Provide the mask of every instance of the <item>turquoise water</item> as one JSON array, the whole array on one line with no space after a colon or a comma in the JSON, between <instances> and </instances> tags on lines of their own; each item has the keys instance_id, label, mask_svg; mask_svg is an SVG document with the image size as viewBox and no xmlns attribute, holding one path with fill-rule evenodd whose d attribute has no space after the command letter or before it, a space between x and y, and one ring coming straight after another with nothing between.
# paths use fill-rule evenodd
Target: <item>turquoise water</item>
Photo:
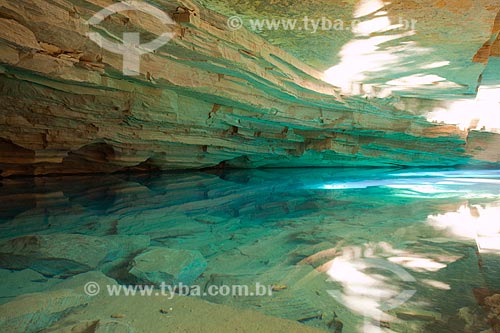
<instances>
[{"instance_id":1,"label":"turquoise water","mask_svg":"<svg viewBox=\"0 0 500 333\"><path fill-rule=\"evenodd\" d=\"M138 175L83 176L5 179L1 181L0 196L2 203L0 214L0 267L5 275L29 269L43 276L42 280L15 278L2 283L0 298L2 303L10 302L17 295L44 290L71 276L90 270L99 270L123 284L136 283L128 271L136 253L118 251L100 257L95 247L89 249L67 236L75 234L115 242L114 236L146 236L149 246L198 251L206 261L204 272L191 283L207 288L212 285L272 285L273 295L265 297L236 297L216 295L201 295L206 300L238 308L251 309L273 316L292 320L332 332L480 332L492 327L486 319L488 311L483 302L484 297L500 291L500 170L292 169L278 170L244 170ZM27 255L6 246L9 240L30 235L43 235L58 240L58 249Z\"/></svg>"}]
</instances>

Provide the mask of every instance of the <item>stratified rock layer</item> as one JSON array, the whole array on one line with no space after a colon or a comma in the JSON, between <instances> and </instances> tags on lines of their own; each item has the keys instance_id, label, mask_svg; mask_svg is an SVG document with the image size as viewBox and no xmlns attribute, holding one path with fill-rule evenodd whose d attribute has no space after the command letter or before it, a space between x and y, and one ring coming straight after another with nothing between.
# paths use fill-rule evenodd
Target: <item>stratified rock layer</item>
<instances>
[{"instance_id":1,"label":"stratified rock layer","mask_svg":"<svg viewBox=\"0 0 500 333\"><path fill-rule=\"evenodd\" d=\"M30 269L27 269L19 271L12 271L4 269L0 269L0 279L3 283L0 287L0 304L5 303L17 296L20 295L33 292L38 292L46 289L60 282L60 279L48 279L39 273Z\"/></svg>"},{"instance_id":2,"label":"stratified rock layer","mask_svg":"<svg viewBox=\"0 0 500 333\"><path fill-rule=\"evenodd\" d=\"M212 302L253 309L266 314L327 328L334 318L344 323L344 332L361 332L366 313L349 311L349 306L372 304L371 309L377 309L378 294L361 294L362 289L354 290L350 276L359 276L358 259L368 256L382 260L380 269L365 269L366 281L378 281L370 290L383 290L391 294L397 290L418 290L413 298L402 307L389 311L394 318L390 323L392 332L465 332L457 313L465 306L474 310L477 303L473 293L478 288L494 291L499 289L498 254L477 251L486 247L482 240L500 238L500 186L500 171L393 170L375 169L297 169L288 170L233 170L155 175L130 174L59 177L32 177L2 179L0 189L0 201L10 208L0 218L0 238L21 239L34 234L52 239L53 253L62 253L58 241L64 233L69 241L75 232L106 243L110 233L122 237L150 237L153 245L170 257L142 255L130 257L128 269L139 258L151 259L142 266L145 272L179 271L186 267L182 253L198 251L206 258L207 266L202 275L193 282L187 308L182 308L182 297L144 297L138 292L137 297L110 297L105 286L110 284L103 275L90 272L74 276L49 288L71 289L83 294L83 287L90 281L100 284L103 301L94 303L53 325L71 326L81 321L94 323L98 320L109 320L113 314L125 314L122 320L142 332L164 332L165 327L175 332L235 331L234 327L258 332L239 321L230 329L206 329L219 323L219 307L207 308L208 321L193 307L198 287L204 298ZM265 288L273 287L272 297L236 297L210 293L209 286L248 286L248 292L257 292L257 283ZM73 240L71 254L88 252L88 257L104 257L109 249L97 246L93 253L85 246L86 242ZM401 277L384 268L399 267L410 273L418 282L401 284ZM356 302L337 302L329 292L334 289L356 298ZM111 276L121 283L134 283L124 269L122 275ZM28 278L5 282L13 291ZM165 326L183 317L188 320L175 326ZM498 251L498 242L491 243L490 251ZM237 320L246 315L231 311ZM148 328L153 324L160 325L160 329ZM251 321L261 324L260 318ZM274 331L266 327L263 332Z\"/></svg>"},{"instance_id":3,"label":"stratified rock layer","mask_svg":"<svg viewBox=\"0 0 500 333\"><path fill-rule=\"evenodd\" d=\"M159 286L163 284L172 286L180 284L189 285L195 281L206 269L207 263L199 251L195 251L171 249L159 247L153 247L135 257L132 263L129 273L135 277L139 283L147 283Z\"/></svg>"},{"instance_id":4,"label":"stratified rock layer","mask_svg":"<svg viewBox=\"0 0 500 333\"><path fill-rule=\"evenodd\" d=\"M13 301L6 304L0 305L0 326L4 332L21 333L33 333L42 330L61 318L73 309L86 305L89 301L90 297L80 292L64 289L43 293L30 294L18 297Z\"/></svg>"},{"instance_id":5,"label":"stratified rock layer","mask_svg":"<svg viewBox=\"0 0 500 333\"><path fill-rule=\"evenodd\" d=\"M104 264L124 258L139 252L149 246L150 239L146 236L111 236L100 238L84 235L56 234L54 235L42 235L19 237L0 243L0 264L4 267L16 270L30 268L46 276L67 276L92 270Z\"/></svg>"},{"instance_id":6,"label":"stratified rock layer","mask_svg":"<svg viewBox=\"0 0 500 333\"><path fill-rule=\"evenodd\" d=\"M120 40L124 31L137 31L152 39L164 32L166 28L147 15L139 12L125 12L111 16L99 25L91 26L85 22L99 10L114 2L110 1L71 1L22 0L0 2L0 176L66 173L87 173L161 169L200 168L218 166L253 167L304 166L380 166L393 165L416 166L442 166L466 164L497 164L500 160L500 137L497 133L464 129L453 125L431 123L422 114L419 104L434 105L423 100L410 102L393 97L342 96L338 88L324 82L324 75L247 30L229 31L225 17L188 2L156 1L160 8L183 22L171 27L177 35L172 41L152 53L141 56L140 76L123 76L122 56L102 49L87 37L87 32L96 31L108 39ZM477 34L489 36L496 6L487 9L488 19ZM485 64L477 63L465 71L476 77ZM178 5L192 10L186 15L174 14ZM452 94L465 93L477 87L469 86L464 89L451 89ZM472 59L476 49L463 56Z\"/></svg>"}]
</instances>

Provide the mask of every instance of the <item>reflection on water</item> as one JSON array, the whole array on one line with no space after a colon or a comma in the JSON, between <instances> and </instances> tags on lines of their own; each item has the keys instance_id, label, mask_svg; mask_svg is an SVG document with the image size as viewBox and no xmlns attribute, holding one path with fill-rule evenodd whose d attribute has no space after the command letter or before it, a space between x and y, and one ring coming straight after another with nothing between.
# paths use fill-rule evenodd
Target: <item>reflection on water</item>
<instances>
[{"instance_id":1,"label":"reflection on water","mask_svg":"<svg viewBox=\"0 0 500 333\"><path fill-rule=\"evenodd\" d=\"M500 292L500 170L425 170L295 169L182 173L151 175L125 175L1 180L0 195L3 204L0 213L0 265L15 272L28 268L44 275L48 284L38 284L16 289L11 285L1 287L0 296L5 303L18 294L43 290L52 282L74 274L63 267L42 267L46 261L27 260L16 262L8 259L3 244L9 239L29 235L57 235L62 241L67 234L86 235L106 240L115 235L143 235L151 237L151 246L199 251L207 261L206 271L195 282L200 285L251 285L257 283L277 286L272 298L206 296L207 301L226 304L238 308L251 308L270 315L294 320L332 332L478 332L490 328L481 296ZM119 266L101 265L96 267L121 282L131 282L124 257ZM85 270L81 264L73 272Z\"/></svg>"},{"instance_id":2,"label":"reflection on water","mask_svg":"<svg viewBox=\"0 0 500 333\"><path fill-rule=\"evenodd\" d=\"M483 206L478 204L474 205L464 205L454 212L429 216L428 221L429 225L446 232L453 237L461 237L475 240L480 252L500 252L500 202Z\"/></svg>"}]
</instances>

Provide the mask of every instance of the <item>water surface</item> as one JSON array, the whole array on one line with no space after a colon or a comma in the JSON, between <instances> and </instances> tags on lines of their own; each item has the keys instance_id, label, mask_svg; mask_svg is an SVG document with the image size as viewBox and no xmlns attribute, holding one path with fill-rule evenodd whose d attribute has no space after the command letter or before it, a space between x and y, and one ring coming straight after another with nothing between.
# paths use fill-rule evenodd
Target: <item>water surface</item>
<instances>
[{"instance_id":1,"label":"water surface","mask_svg":"<svg viewBox=\"0 0 500 333\"><path fill-rule=\"evenodd\" d=\"M205 296L206 300L239 308L250 308L269 315L289 319L334 332L479 332L489 328L486 318L487 311L482 303L484 296L500 291L500 170L293 169L277 170L243 170L142 175L81 176L5 179L1 181L0 233L2 241L28 235L80 234L105 238L114 235L145 235L150 237L152 246L199 251L207 261L207 268L195 283L206 288L211 285L269 285L275 288L272 297L239 297ZM133 283L124 263L120 269L99 268L122 283ZM43 274L48 281L66 279L69 274L59 274L51 269L31 265L32 269ZM3 284L0 294L2 302L10 301L17 294L9 284ZM43 291L47 283L18 288L19 293ZM15 270L25 268L21 262Z\"/></svg>"}]
</instances>

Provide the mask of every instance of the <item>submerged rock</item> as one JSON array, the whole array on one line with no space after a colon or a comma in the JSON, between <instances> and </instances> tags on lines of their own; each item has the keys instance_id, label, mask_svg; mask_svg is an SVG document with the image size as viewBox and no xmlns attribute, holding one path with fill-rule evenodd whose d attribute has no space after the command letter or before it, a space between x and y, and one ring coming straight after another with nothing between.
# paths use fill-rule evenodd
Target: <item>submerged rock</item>
<instances>
[{"instance_id":1,"label":"submerged rock","mask_svg":"<svg viewBox=\"0 0 500 333\"><path fill-rule=\"evenodd\" d=\"M72 310L88 303L91 297L86 295L82 291L78 292L66 289L61 289L48 292L31 294L21 296L6 304L0 305L0 331L12 333L26 333L37 332L49 326L60 319Z\"/></svg>"},{"instance_id":2,"label":"submerged rock","mask_svg":"<svg viewBox=\"0 0 500 333\"><path fill-rule=\"evenodd\" d=\"M88 282L91 282L99 286L101 292L94 295L93 298L94 299L98 297L107 297L108 295L105 291L107 286L117 285L116 281L99 271L92 271L80 274L79 274L66 279L54 286L48 289L50 291L65 289L71 290L75 292L85 292L85 287Z\"/></svg>"},{"instance_id":3,"label":"submerged rock","mask_svg":"<svg viewBox=\"0 0 500 333\"><path fill-rule=\"evenodd\" d=\"M195 281L205 270L207 265L206 261L200 252L196 251L172 249L159 247L151 247L150 249L134 258L129 273L135 277L139 283L144 283L160 285L164 282L168 285L175 285L181 283L188 285Z\"/></svg>"},{"instance_id":4,"label":"submerged rock","mask_svg":"<svg viewBox=\"0 0 500 333\"><path fill-rule=\"evenodd\" d=\"M14 297L28 293L39 292L48 288L62 281L59 279L49 279L37 272L30 269L27 269L19 271L13 271L2 269L0 269L0 280L2 283L0 286L0 304L12 300Z\"/></svg>"},{"instance_id":5,"label":"submerged rock","mask_svg":"<svg viewBox=\"0 0 500 333\"><path fill-rule=\"evenodd\" d=\"M320 333L325 331L317 328L309 327L294 321L273 317L254 311L207 302L196 297L175 297L169 301L162 297L145 297L140 295L130 296L120 296L95 299L86 307L73 312L41 333L164 333L183 332L196 333L219 332L260 333L278 332L297 333ZM126 315L126 318L118 319L109 319L113 313L120 313ZM168 314L158 311L165 306Z\"/></svg>"},{"instance_id":6,"label":"submerged rock","mask_svg":"<svg viewBox=\"0 0 500 333\"><path fill-rule=\"evenodd\" d=\"M96 328L95 333L133 333L134 329L128 325L128 324L116 321L110 320L100 320L97 325Z\"/></svg>"},{"instance_id":7,"label":"submerged rock","mask_svg":"<svg viewBox=\"0 0 500 333\"><path fill-rule=\"evenodd\" d=\"M93 302L92 304L102 302L110 296L105 291L107 286L116 285L116 281L97 271L92 271L73 276L54 284L41 293L34 293L22 295L7 303L0 306L0 332L19 333L42 332L75 333L120 333L129 333L134 332L119 325L114 325L112 320L102 321L92 321L72 322L71 325L58 326L50 330L44 330L75 310L79 309ZM90 296L86 294L86 284L90 282L98 286L101 292ZM35 272L27 270L21 273L26 276L42 276Z\"/></svg>"},{"instance_id":8,"label":"submerged rock","mask_svg":"<svg viewBox=\"0 0 500 333\"><path fill-rule=\"evenodd\" d=\"M65 326L47 330L43 331L43 333L132 333L136 332L131 326L126 323L113 320L106 320L81 321L77 323L69 323Z\"/></svg>"},{"instance_id":9,"label":"submerged rock","mask_svg":"<svg viewBox=\"0 0 500 333\"><path fill-rule=\"evenodd\" d=\"M54 234L52 235L45 235L27 236L16 238L0 243L0 266L10 269L19 270L29 268L47 276L58 276L65 277L92 270L102 265L137 253L149 246L150 240L148 236L115 236L97 237L73 234Z\"/></svg>"}]
</instances>

